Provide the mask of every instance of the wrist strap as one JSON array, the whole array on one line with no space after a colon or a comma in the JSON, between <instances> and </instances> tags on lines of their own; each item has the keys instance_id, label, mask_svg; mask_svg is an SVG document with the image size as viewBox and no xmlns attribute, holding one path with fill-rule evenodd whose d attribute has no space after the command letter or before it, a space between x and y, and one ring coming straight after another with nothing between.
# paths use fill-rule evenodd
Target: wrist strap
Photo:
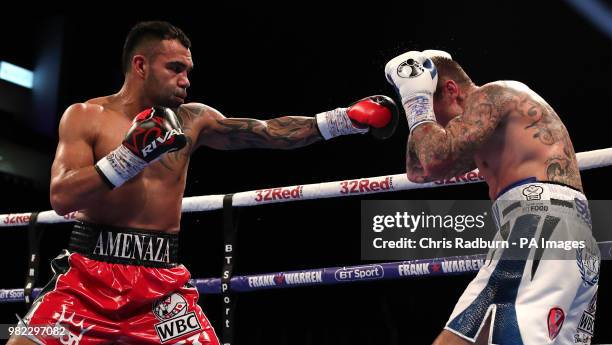
<instances>
[{"instance_id":1,"label":"wrist strap","mask_svg":"<svg viewBox=\"0 0 612 345\"><path fill-rule=\"evenodd\" d=\"M96 171L101 175L103 179L112 189L118 187L141 172L148 164L148 163L132 153L132 152L123 145L120 145L119 147L98 161L95 166Z\"/></svg>"},{"instance_id":2,"label":"wrist strap","mask_svg":"<svg viewBox=\"0 0 612 345\"><path fill-rule=\"evenodd\" d=\"M362 128L356 127L348 116L347 112L347 108L339 108L329 111L320 113L315 116L316 118L317 125L321 134L326 141L337 136L352 134L363 134L368 132L370 128Z\"/></svg>"},{"instance_id":3,"label":"wrist strap","mask_svg":"<svg viewBox=\"0 0 612 345\"><path fill-rule=\"evenodd\" d=\"M411 131L419 125L426 122L436 122L436 118L433 110L433 106L432 101L430 96L418 95L418 96L410 98L404 105L410 131Z\"/></svg>"}]
</instances>

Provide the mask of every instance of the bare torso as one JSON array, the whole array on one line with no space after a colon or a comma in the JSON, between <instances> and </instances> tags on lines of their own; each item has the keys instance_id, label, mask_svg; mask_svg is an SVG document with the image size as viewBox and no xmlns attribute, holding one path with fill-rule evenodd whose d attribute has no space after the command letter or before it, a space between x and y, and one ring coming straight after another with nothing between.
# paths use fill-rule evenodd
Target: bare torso
<instances>
[{"instance_id":1,"label":"bare torso","mask_svg":"<svg viewBox=\"0 0 612 345\"><path fill-rule=\"evenodd\" d=\"M214 109L200 103L182 104L175 112L187 140L186 146L180 150L163 154L160 159L150 164L140 173L119 187L111 190L94 168L94 164L120 146L137 113L145 109L120 94L93 99L85 103L78 103L69 107L61 118L59 129L59 140L51 175L50 201L55 211L62 215L79 209L78 219L107 225L145 229L174 233L179 231L182 201L190 155L199 145L221 150L232 150L248 148L291 149L305 146L322 140L313 117L286 116L264 120L244 118L227 118Z\"/></svg>"},{"instance_id":2,"label":"bare torso","mask_svg":"<svg viewBox=\"0 0 612 345\"><path fill-rule=\"evenodd\" d=\"M103 197L96 206L79 211L77 218L96 223L119 226L147 229L162 230L168 232L178 232L180 225L182 199L185 187L187 171L190 154L194 148L193 143L197 141L197 135L200 131L193 130L190 122L179 107L177 114L182 121L184 132L188 138L186 147L178 151L164 155L160 160L151 164L141 173L126 183L120 188L114 190ZM130 117L123 112L118 102L113 102L113 96L92 99L86 104L99 105L99 110L96 116L91 119L91 126L96 128L96 135L93 145L94 161L99 160L120 145L127 131L131 125Z\"/></svg>"},{"instance_id":3,"label":"bare torso","mask_svg":"<svg viewBox=\"0 0 612 345\"><path fill-rule=\"evenodd\" d=\"M556 113L541 97L520 82L498 82L513 92L516 101L516 105L499 124L491 138L481 146L474 157L476 165L485 178L489 188L489 195L492 200L506 187L517 181L534 176L539 181L550 181L568 185L578 190L582 189L575 153L568 132Z\"/></svg>"},{"instance_id":4,"label":"bare torso","mask_svg":"<svg viewBox=\"0 0 612 345\"><path fill-rule=\"evenodd\" d=\"M463 114L453 117L444 127L437 123L424 124L413 130L408 141L407 168L408 178L412 181L420 183L456 176L478 168L489 186L489 198L494 199L507 187L521 180L533 177L539 181L547 181L564 184L581 191L582 187L575 153L567 130L554 110L538 95L522 83L513 81L499 81L476 88L466 97Z\"/></svg>"}]
</instances>

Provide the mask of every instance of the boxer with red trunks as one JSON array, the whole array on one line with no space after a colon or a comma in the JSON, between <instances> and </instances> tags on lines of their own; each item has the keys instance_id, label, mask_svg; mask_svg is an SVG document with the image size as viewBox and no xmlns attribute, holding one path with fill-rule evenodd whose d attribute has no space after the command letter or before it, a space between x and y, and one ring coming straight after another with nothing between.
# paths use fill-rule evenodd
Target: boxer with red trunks
<instances>
[{"instance_id":1,"label":"boxer with red trunks","mask_svg":"<svg viewBox=\"0 0 612 345\"><path fill-rule=\"evenodd\" d=\"M214 331L198 304L198 292L189 282L189 271L177 262L181 207L190 154L201 145L222 150L249 148L293 149L342 135L370 133L379 138L390 137L397 123L397 111L392 100L384 96L367 97L347 107L321 113L313 117L285 116L264 121L240 118L227 118L211 107L196 103L184 104L190 82L188 76L193 66L189 39L181 30L166 22L144 22L136 25L127 36L123 51L124 85L117 93L70 106L65 112L60 123L58 148L52 168L51 205L60 216L78 210L78 220L72 233L69 248L52 261L53 279L43 290L21 322L24 327L44 326L53 328L53 333L42 336L13 336L8 344L219 344Z\"/></svg>"}]
</instances>

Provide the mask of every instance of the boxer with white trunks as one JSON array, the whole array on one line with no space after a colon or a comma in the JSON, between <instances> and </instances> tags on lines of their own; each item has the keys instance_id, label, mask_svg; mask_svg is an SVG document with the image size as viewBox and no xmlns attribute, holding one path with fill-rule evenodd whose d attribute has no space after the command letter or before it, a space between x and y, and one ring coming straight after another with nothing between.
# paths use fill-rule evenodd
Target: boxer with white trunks
<instances>
[{"instance_id":1,"label":"boxer with white trunks","mask_svg":"<svg viewBox=\"0 0 612 345\"><path fill-rule=\"evenodd\" d=\"M385 68L386 79L397 89L407 117L410 130L406 159L408 180L419 183L457 176L478 168L489 186L489 196L494 202L493 212L498 228L497 236L512 242L520 238L540 240L573 240L584 243L583 248L573 248L564 252L513 247L492 251L487 262L460 298L449 320L433 345L466 344L540 345L545 344L589 344L593 330L600 254L592 233L587 201L584 195L575 153L568 133L560 118L548 103L524 84L514 81L499 81L476 86L460 65L447 52L432 50L407 52L389 61Z\"/></svg>"}]
</instances>

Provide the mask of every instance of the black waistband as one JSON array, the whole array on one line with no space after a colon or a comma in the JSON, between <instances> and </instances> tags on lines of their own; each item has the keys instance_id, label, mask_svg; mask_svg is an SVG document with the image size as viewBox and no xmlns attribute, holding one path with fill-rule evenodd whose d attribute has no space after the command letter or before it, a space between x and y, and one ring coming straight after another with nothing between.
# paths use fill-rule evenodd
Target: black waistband
<instances>
[{"instance_id":1,"label":"black waistband","mask_svg":"<svg viewBox=\"0 0 612 345\"><path fill-rule=\"evenodd\" d=\"M105 262L156 267L175 267L178 263L178 235L152 231L95 224L80 221L75 223L69 242L69 250L93 259Z\"/></svg>"}]
</instances>

